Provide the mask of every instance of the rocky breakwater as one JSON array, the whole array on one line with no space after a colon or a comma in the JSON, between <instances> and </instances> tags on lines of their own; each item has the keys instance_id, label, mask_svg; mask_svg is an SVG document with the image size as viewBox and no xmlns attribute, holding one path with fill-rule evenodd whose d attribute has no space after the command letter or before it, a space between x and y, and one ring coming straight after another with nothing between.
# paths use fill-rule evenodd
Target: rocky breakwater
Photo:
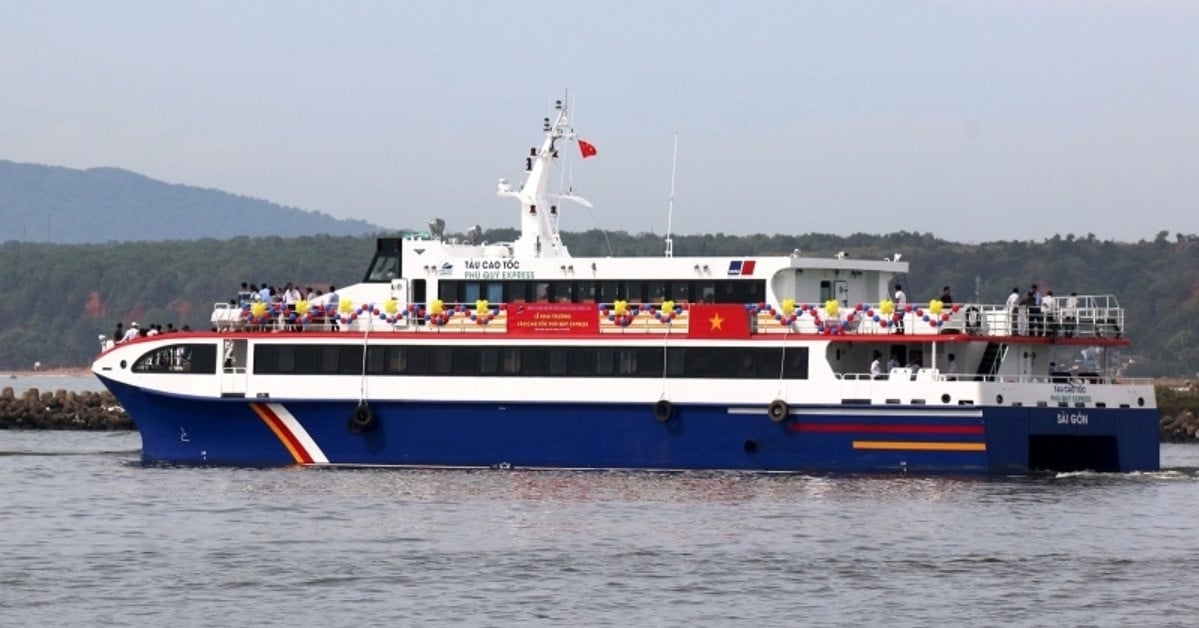
<instances>
[{"instance_id":1,"label":"rocky breakwater","mask_svg":"<svg viewBox=\"0 0 1199 628\"><path fill-rule=\"evenodd\" d=\"M53 392L42 392L33 387L18 396L12 387L5 387L0 393L0 429L117 430L128 430L134 428L132 421L110 392L70 392L60 389Z\"/></svg>"},{"instance_id":2,"label":"rocky breakwater","mask_svg":"<svg viewBox=\"0 0 1199 628\"><path fill-rule=\"evenodd\" d=\"M1164 442L1184 442L1199 443L1199 390L1199 386L1193 381L1170 381L1156 385L1156 394L1160 416L1160 440Z\"/></svg>"}]
</instances>

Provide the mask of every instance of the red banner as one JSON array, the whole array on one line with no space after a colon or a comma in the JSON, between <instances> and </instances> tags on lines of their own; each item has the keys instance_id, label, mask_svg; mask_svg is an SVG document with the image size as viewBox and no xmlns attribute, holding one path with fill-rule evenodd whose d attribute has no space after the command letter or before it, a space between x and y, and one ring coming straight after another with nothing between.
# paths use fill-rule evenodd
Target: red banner
<instances>
[{"instance_id":1,"label":"red banner","mask_svg":"<svg viewBox=\"0 0 1199 628\"><path fill-rule=\"evenodd\" d=\"M750 337L750 314L743 305L735 304L692 304L688 314L688 336L694 338L721 338L744 339Z\"/></svg>"},{"instance_id":2,"label":"red banner","mask_svg":"<svg viewBox=\"0 0 1199 628\"><path fill-rule=\"evenodd\" d=\"M593 304L559 303L528 303L524 304L508 304L507 309L507 328L508 332L560 334L596 334L599 330L599 312L597 306Z\"/></svg>"}]
</instances>

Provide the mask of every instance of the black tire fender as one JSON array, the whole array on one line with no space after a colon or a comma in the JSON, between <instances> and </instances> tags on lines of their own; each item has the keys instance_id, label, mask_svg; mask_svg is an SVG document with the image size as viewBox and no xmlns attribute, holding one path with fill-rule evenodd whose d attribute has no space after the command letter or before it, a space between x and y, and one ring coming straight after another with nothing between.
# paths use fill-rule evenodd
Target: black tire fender
<instances>
[{"instance_id":1,"label":"black tire fender","mask_svg":"<svg viewBox=\"0 0 1199 628\"><path fill-rule=\"evenodd\" d=\"M661 399L653 405L653 414L655 419L660 422L667 422L673 415L673 404L669 401L665 399Z\"/></svg>"},{"instance_id":2,"label":"black tire fender","mask_svg":"<svg viewBox=\"0 0 1199 628\"><path fill-rule=\"evenodd\" d=\"M781 399L776 399L767 406L767 413L771 420L777 423L786 419L790 412L788 403Z\"/></svg>"},{"instance_id":3,"label":"black tire fender","mask_svg":"<svg viewBox=\"0 0 1199 628\"><path fill-rule=\"evenodd\" d=\"M373 426L376 420L372 410L366 402L360 402L353 412L350 419L350 428L352 432L359 433L369 429Z\"/></svg>"}]
</instances>

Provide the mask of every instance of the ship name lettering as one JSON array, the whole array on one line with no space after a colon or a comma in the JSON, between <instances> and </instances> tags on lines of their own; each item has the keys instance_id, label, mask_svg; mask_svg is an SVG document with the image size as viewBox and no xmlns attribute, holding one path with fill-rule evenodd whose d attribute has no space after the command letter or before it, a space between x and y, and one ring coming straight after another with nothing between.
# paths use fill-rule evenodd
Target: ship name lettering
<instances>
[{"instance_id":1,"label":"ship name lettering","mask_svg":"<svg viewBox=\"0 0 1199 628\"><path fill-rule=\"evenodd\" d=\"M1057 423L1060 425L1089 425L1089 417L1087 413L1083 412L1059 412L1057 415Z\"/></svg>"}]
</instances>

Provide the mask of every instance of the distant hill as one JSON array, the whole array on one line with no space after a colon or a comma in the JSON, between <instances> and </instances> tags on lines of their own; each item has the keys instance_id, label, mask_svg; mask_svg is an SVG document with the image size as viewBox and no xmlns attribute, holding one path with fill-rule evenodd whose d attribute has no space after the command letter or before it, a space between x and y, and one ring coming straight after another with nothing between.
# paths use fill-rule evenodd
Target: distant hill
<instances>
[{"instance_id":1,"label":"distant hill","mask_svg":"<svg viewBox=\"0 0 1199 628\"><path fill-rule=\"evenodd\" d=\"M61 243L99 243L113 241L151 241L206 238L226 239L241 236L361 235L381 231L380 227L360 220L337 219L327 214L278 205L270 202L211 189L161 182L130 171L114 168L73 169L0 160L0 242L16 240Z\"/></svg>"}]
</instances>

